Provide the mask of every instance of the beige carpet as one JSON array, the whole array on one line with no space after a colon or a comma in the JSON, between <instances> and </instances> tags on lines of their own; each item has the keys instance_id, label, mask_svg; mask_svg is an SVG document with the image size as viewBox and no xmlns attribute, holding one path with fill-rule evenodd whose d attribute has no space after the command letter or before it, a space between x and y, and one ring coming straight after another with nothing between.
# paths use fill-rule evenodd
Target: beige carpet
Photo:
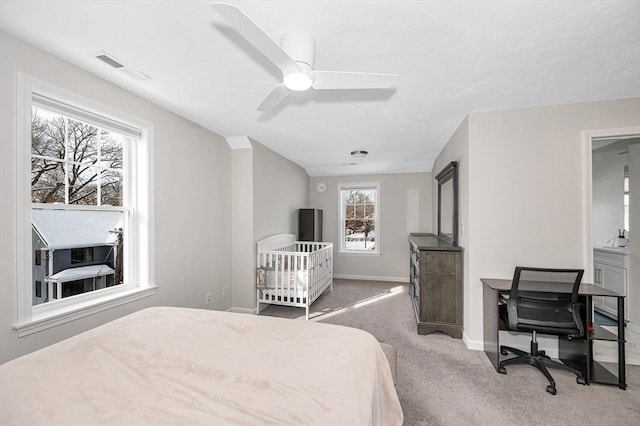
<instances>
[{"instance_id":1,"label":"beige carpet","mask_svg":"<svg viewBox=\"0 0 640 426\"><path fill-rule=\"evenodd\" d=\"M557 386L557 396L550 395L545 390L547 382L543 375L531 366L515 366L508 368L508 375L497 374L483 352L467 350L462 341L440 334L421 336L416 333L416 325L406 286L398 283L346 280L335 280L333 292L324 294L311 307L311 320L360 328L373 334L380 341L395 345L398 351L397 378L397 389L405 417L405 425L517 425L528 424L611 425L640 425L640 366L627 366L627 391L616 387L595 384L584 386L576 384L575 375L560 371L551 371ZM261 314L304 320L304 309L271 305Z\"/></svg>"}]
</instances>

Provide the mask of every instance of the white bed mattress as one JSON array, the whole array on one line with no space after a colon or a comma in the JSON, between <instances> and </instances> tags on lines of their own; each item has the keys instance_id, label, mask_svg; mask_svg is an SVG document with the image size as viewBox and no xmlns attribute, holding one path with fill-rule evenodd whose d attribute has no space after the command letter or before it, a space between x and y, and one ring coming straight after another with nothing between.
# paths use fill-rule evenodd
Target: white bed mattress
<instances>
[{"instance_id":1,"label":"white bed mattress","mask_svg":"<svg viewBox=\"0 0 640 426\"><path fill-rule=\"evenodd\" d=\"M306 270L277 271L273 270L268 270L265 274L264 286L257 286L261 289L273 289L297 291L306 291L308 283L308 271Z\"/></svg>"},{"instance_id":2,"label":"white bed mattress","mask_svg":"<svg viewBox=\"0 0 640 426\"><path fill-rule=\"evenodd\" d=\"M0 424L112 425L173 424L179 425L264 425L268 424L381 425L402 425L403 417L387 361L377 341L370 334L357 329L313 322L194 309L159 307L142 310L0 366Z\"/></svg>"}]
</instances>

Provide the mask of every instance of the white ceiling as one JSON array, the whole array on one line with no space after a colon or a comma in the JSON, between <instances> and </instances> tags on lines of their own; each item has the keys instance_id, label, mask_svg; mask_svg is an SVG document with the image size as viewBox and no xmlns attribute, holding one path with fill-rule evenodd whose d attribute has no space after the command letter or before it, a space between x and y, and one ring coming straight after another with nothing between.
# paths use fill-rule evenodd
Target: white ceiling
<instances>
[{"instance_id":1,"label":"white ceiling","mask_svg":"<svg viewBox=\"0 0 640 426\"><path fill-rule=\"evenodd\" d=\"M52 53L226 137L246 135L304 167L311 176L431 171L432 163L467 113L482 111L640 96L640 0L500 0L351 1L347 0L227 1L239 6L276 41L288 30L304 30L314 35L316 43L316 69L399 74L397 86L391 90L312 91L296 94L268 113L256 112L256 107L281 78L279 71L236 32L204 1L62 1L0 0L0 29ZM142 82L127 77L87 54L102 49L126 64L152 77ZM371 154L357 165L351 165L350 150L365 149Z\"/></svg>"}]
</instances>

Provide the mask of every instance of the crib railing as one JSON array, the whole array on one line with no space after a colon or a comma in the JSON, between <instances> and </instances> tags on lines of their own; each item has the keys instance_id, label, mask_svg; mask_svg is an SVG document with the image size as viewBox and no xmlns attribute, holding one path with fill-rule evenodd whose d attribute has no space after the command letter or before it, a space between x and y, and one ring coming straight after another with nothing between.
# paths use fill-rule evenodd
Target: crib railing
<instances>
[{"instance_id":1,"label":"crib railing","mask_svg":"<svg viewBox=\"0 0 640 426\"><path fill-rule=\"evenodd\" d=\"M309 306L328 286L332 286L333 258L333 243L293 241L289 244L283 244L281 239L279 247L270 247L262 242L258 244L257 263L257 304L259 309L259 303L272 303L291 306L306 307L306 315L308 319Z\"/></svg>"}]
</instances>

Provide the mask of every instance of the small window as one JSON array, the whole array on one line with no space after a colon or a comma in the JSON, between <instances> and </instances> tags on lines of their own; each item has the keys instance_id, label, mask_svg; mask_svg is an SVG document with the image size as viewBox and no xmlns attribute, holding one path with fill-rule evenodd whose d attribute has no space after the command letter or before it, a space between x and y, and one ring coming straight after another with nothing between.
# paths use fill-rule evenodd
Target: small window
<instances>
[{"instance_id":1,"label":"small window","mask_svg":"<svg viewBox=\"0 0 640 426\"><path fill-rule=\"evenodd\" d=\"M348 185L340 185L341 236L341 252L364 253L379 253L379 237L380 230L378 218L379 194L379 184L366 184Z\"/></svg>"},{"instance_id":2,"label":"small window","mask_svg":"<svg viewBox=\"0 0 640 426\"><path fill-rule=\"evenodd\" d=\"M42 283L40 280L36 280L35 283L35 296L39 298L42 297Z\"/></svg>"},{"instance_id":3,"label":"small window","mask_svg":"<svg viewBox=\"0 0 640 426\"><path fill-rule=\"evenodd\" d=\"M41 264L41 250L35 250L35 264L36 266L40 266Z\"/></svg>"},{"instance_id":4,"label":"small window","mask_svg":"<svg viewBox=\"0 0 640 426\"><path fill-rule=\"evenodd\" d=\"M85 248L76 248L71 250L71 264L84 263L93 262L94 258L94 254L93 247L89 247Z\"/></svg>"},{"instance_id":5,"label":"small window","mask_svg":"<svg viewBox=\"0 0 640 426\"><path fill-rule=\"evenodd\" d=\"M84 293L92 290L92 286L90 283L91 280L84 279L82 280L78 280L66 282L62 283L62 298L64 298Z\"/></svg>"}]
</instances>

